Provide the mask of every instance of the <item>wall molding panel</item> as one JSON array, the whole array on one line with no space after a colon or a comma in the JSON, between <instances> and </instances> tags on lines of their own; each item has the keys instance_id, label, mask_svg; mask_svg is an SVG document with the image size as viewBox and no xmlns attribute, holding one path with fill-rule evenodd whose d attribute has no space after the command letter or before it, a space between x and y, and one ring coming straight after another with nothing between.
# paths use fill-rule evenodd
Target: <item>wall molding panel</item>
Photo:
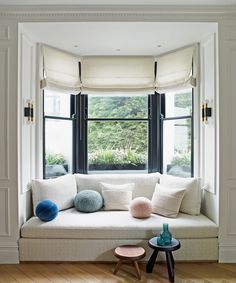
<instances>
[{"instance_id":1,"label":"wall molding panel","mask_svg":"<svg viewBox=\"0 0 236 283\"><path fill-rule=\"evenodd\" d=\"M0 180L9 180L9 143L8 145L9 139L9 84L9 48L7 47L1 47L0 45L0 94L1 98L0 111L0 127L1 131L0 140L0 164L1 162L0 171Z\"/></svg>"},{"instance_id":2,"label":"wall molding panel","mask_svg":"<svg viewBox=\"0 0 236 283\"><path fill-rule=\"evenodd\" d=\"M19 237L18 202L17 162L17 22L8 20L4 21L1 18L0 25L0 165L0 246L0 263L17 263L19 260L17 242Z\"/></svg>"},{"instance_id":3,"label":"wall molding panel","mask_svg":"<svg viewBox=\"0 0 236 283\"><path fill-rule=\"evenodd\" d=\"M0 41L5 40L10 40L10 30L9 26L6 25L6 26L1 25L0 28Z\"/></svg>"},{"instance_id":4,"label":"wall molding panel","mask_svg":"<svg viewBox=\"0 0 236 283\"><path fill-rule=\"evenodd\" d=\"M219 262L236 262L236 230L235 217L236 211L235 207L236 197L236 148L235 150L236 136L235 120L236 118L235 109L236 97L235 93L236 61L236 22L230 23L225 22L221 27L220 33L221 37L219 42L220 46L220 63L221 67L220 72L220 94L219 98L220 110L220 153L221 151L220 160L220 216L219 239Z\"/></svg>"},{"instance_id":5,"label":"wall molding panel","mask_svg":"<svg viewBox=\"0 0 236 283\"><path fill-rule=\"evenodd\" d=\"M232 235L236 236L236 224L235 220L236 210L235 202L236 196L236 187L234 188L230 188L228 191L228 199L227 212L228 216L227 227L227 231L228 235Z\"/></svg>"},{"instance_id":6,"label":"wall molding panel","mask_svg":"<svg viewBox=\"0 0 236 283\"><path fill-rule=\"evenodd\" d=\"M10 199L9 192L9 188L0 188L0 216L1 214L0 223L0 236L10 236L10 206L9 197Z\"/></svg>"},{"instance_id":7,"label":"wall molding panel","mask_svg":"<svg viewBox=\"0 0 236 283\"><path fill-rule=\"evenodd\" d=\"M235 110L236 100L235 89L236 59L236 40L231 40L227 42L226 46L227 54L228 54L227 59L228 71L227 69L228 79L228 84L230 89L229 98L229 106L230 106L228 110L228 126L229 132L228 139L229 149L228 153L229 161L229 171L228 180L236 180L236 146L235 148L236 140L236 134L235 127L236 115Z\"/></svg>"}]
</instances>

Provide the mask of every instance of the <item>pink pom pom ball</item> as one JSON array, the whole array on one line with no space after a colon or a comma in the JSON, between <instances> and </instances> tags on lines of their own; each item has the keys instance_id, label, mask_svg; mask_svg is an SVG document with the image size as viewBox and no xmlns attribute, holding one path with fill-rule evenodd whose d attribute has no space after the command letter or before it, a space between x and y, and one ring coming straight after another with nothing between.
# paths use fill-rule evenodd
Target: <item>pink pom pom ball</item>
<instances>
[{"instance_id":1,"label":"pink pom pom ball","mask_svg":"<svg viewBox=\"0 0 236 283\"><path fill-rule=\"evenodd\" d=\"M142 197L138 197L134 199L133 199L130 205L130 206L129 210L132 216L136 218L146 218L150 217L150 216L152 212L152 206L151 202L148 198Z\"/></svg>"}]
</instances>

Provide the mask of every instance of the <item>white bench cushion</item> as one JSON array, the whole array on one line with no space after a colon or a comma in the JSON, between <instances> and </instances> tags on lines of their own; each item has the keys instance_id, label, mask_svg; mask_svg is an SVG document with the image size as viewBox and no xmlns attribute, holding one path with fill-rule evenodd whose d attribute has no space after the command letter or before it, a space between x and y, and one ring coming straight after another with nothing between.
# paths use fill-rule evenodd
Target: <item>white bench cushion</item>
<instances>
[{"instance_id":1,"label":"white bench cushion","mask_svg":"<svg viewBox=\"0 0 236 283\"><path fill-rule=\"evenodd\" d=\"M141 219L133 218L128 211L100 211L92 213L82 213L77 211L73 208L64 211L60 211L57 218L50 222L42 222L37 217L33 217L26 222L22 227L21 232L21 237L26 238L35 238L70 239L148 239L160 233L161 232L163 223L169 223L170 230L174 237L182 239L186 238L210 238L218 236L218 230L217 225L205 216L201 215L195 216L179 213L178 217L174 219L166 218L162 216L153 214L147 219Z\"/></svg>"}]
</instances>

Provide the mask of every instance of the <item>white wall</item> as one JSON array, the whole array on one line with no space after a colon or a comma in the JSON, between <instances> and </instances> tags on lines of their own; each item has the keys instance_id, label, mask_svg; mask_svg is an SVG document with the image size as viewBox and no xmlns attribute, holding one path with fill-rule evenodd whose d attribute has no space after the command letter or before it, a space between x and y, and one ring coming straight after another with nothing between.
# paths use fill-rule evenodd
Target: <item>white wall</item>
<instances>
[{"instance_id":1,"label":"white wall","mask_svg":"<svg viewBox=\"0 0 236 283\"><path fill-rule=\"evenodd\" d=\"M209 118L207 123L200 122L201 134L201 157L200 168L203 190L202 194L203 196L202 209L203 213L216 222L219 223L219 183L218 160L218 108L219 85L218 78L218 30L213 30L211 34L205 38L204 37L200 43L201 73L200 87L201 91L200 100L200 104L207 100L209 101L208 106L212 108L212 116Z\"/></svg>"},{"instance_id":2,"label":"white wall","mask_svg":"<svg viewBox=\"0 0 236 283\"><path fill-rule=\"evenodd\" d=\"M220 135L219 134L220 152L220 166L219 170L220 178L220 236L219 240L220 248L220 262L236 262L236 205L236 151L236 110L235 112L236 100L235 82L236 74L236 22L233 21L222 24L219 31L220 39L219 53L220 79L220 87L219 104L220 108L219 113Z\"/></svg>"},{"instance_id":3,"label":"white wall","mask_svg":"<svg viewBox=\"0 0 236 283\"><path fill-rule=\"evenodd\" d=\"M0 263L18 262L18 250L17 241L19 236L18 221L18 196L17 173L17 23L14 21L4 21L0 20Z\"/></svg>"},{"instance_id":4,"label":"white wall","mask_svg":"<svg viewBox=\"0 0 236 283\"><path fill-rule=\"evenodd\" d=\"M210 21L219 23L219 132L219 143L215 145L219 150L219 168L214 169L219 176L220 210L219 215L220 235L219 239L220 247L220 261L236 262L236 224L235 220L236 210L235 206L236 198L236 130L235 124L236 118L235 106L236 102L235 86L236 70L236 23L234 11L229 9L224 11L209 9L198 7L198 11L182 7L181 10L175 10L172 6L160 9L158 8L136 13L134 8L127 14L125 8L116 10L116 7L107 9L106 13L97 11L87 13L75 7L72 12L54 12L48 8L42 12L35 10L33 15L28 11L10 11L0 8L0 95L1 99L0 108L0 262L18 262L18 256L17 242L19 235L19 220L27 216L18 209L18 178L17 174L18 168L20 174L25 156L18 162L17 151L17 102L21 103L23 96L28 97L30 88L28 81L24 87L27 94L19 93L19 99L17 99L17 22L32 21L130 21L196 21ZM25 38L22 42L30 52L22 55L29 62L25 65L28 75L32 66L29 61L34 49L32 41ZM33 175L27 174L27 176L19 176L19 184L20 194L25 193L25 185ZM24 128L19 119L19 134L24 132L28 135L32 128ZM19 142L18 149L27 152L24 154L32 154L32 150L25 148ZM207 192L210 198L214 199L214 192ZM205 48L206 54L208 48L211 44L206 42ZM18 117L21 118L21 108L20 103ZM209 205L203 209L212 211ZM32 159L25 159L30 163ZM210 182L214 180L205 178ZM25 198L20 196L21 200Z\"/></svg>"},{"instance_id":5,"label":"white wall","mask_svg":"<svg viewBox=\"0 0 236 283\"><path fill-rule=\"evenodd\" d=\"M34 103L34 114L37 114L35 110L36 108L35 94L36 90L36 44L19 23L18 42L18 75L19 79L18 82L18 150L18 167L19 173L18 178L19 200L19 214L20 226L28 219L31 214L32 207L31 204L31 194L29 186L30 181L35 177L35 168L36 164L35 159L36 154L35 147L35 120L33 124L28 124L25 119L23 114L27 99L30 100Z\"/></svg>"}]
</instances>

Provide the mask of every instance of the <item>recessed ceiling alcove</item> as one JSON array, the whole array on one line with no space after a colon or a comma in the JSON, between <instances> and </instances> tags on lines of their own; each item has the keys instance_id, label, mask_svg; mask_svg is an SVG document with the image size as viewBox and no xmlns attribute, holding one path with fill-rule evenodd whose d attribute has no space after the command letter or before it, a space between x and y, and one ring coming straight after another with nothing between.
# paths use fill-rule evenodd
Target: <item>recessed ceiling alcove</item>
<instances>
[{"instance_id":1,"label":"recessed ceiling alcove","mask_svg":"<svg viewBox=\"0 0 236 283\"><path fill-rule=\"evenodd\" d=\"M155 56L181 47L195 43L200 41L209 35L216 27L216 23L190 23L174 22L170 23L152 22L78 22L67 23L63 22L55 22L53 23L25 23L21 24L36 42L47 44L79 55L151 55Z\"/></svg>"}]
</instances>

